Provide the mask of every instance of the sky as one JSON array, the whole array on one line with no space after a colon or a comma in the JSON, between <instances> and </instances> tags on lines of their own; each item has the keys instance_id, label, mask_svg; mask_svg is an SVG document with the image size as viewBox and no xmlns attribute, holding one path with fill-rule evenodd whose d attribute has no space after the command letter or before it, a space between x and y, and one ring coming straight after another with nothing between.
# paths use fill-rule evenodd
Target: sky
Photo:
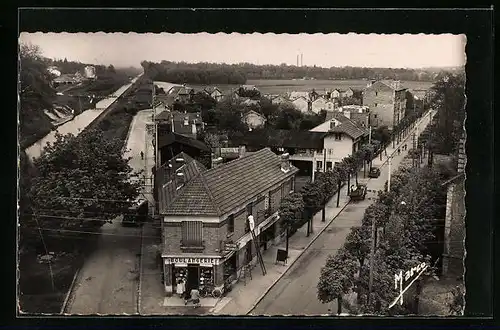
<instances>
[{"instance_id":1,"label":"sky","mask_svg":"<svg viewBox=\"0 0 500 330\"><path fill-rule=\"evenodd\" d=\"M343 66L401 68L441 67L460 66L466 62L465 50L466 39L464 35L440 34L442 35L406 34L379 35L375 34L262 34L258 33L248 34L215 34L201 33L195 34L165 33L157 34L117 33L20 33L20 42L38 45L45 57L78 61L88 64L112 64L117 67L140 66L140 62L144 60L159 62L163 60L169 61L226 63L230 64L245 62L257 64L280 64L297 65L297 54L303 54L303 65L324 67Z\"/></svg>"}]
</instances>

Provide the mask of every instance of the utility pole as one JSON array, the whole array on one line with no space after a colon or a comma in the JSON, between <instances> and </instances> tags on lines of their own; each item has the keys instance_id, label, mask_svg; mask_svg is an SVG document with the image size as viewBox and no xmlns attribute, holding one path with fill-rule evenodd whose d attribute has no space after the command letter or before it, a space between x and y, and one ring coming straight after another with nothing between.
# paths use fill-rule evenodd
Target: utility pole
<instances>
[{"instance_id":1,"label":"utility pole","mask_svg":"<svg viewBox=\"0 0 500 330\"><path fill-rule=\"evenodd\" d=\"M388 161L388 174L387 189L388 193L390 191L391 175L391 156L389 156Z\"/></svg>"}]
</instances>

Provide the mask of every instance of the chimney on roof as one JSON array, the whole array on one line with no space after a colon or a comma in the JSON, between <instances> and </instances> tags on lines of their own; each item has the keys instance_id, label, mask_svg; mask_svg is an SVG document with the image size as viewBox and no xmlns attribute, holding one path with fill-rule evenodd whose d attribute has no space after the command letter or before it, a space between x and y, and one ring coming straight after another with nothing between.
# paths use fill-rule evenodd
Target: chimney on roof
<instances>
[{"instance_id":1,"label":"chimney on roof","mask_svg":"<svg viewBox=\"0 0 500 330\"><path fill-rule=\"evenodd\" d=\"M289 154L287 153L285 153L281 155L281 170L285 173L287 173L290 169L290 165Z\"/></svg>"},{"instance_id":2,"label":"chimney on roof","mask_svg":"<svg viewBox=\"0 0 500 330\"><path fill-rule=\"evenodd\" d=\"M223 158L221 157L216 158L212 159L212 168L215 168L221 165L222 163L223 165Z\"/></svg>"},{"instance_id":3,"label":"chimney on roof","mask_svg":"<svg viewBox=\"0 0 500 330\"><path fill-rule=\"evenodd\" d=\"M239 158L241 158L245 156L246 154L246 147L244 146L240 146L239 149Z\"/></svg>"}]
</instances>

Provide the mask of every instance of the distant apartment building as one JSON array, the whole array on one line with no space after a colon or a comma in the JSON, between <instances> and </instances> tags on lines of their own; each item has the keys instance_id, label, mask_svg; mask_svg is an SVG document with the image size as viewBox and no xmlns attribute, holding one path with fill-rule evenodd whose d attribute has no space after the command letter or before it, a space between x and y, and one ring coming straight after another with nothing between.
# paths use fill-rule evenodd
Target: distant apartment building
<instances>
[{"instance_id":1,"label":"distant apartment building","mask_svg":"<svg viewBox=\"0 0 500 330\"><path fill-rule=\"evenodd\" d=\"M387 126L391 131L400 122L405 115L406 105L406 90L408 89L402 87L399 81L392 82L380 81L371 81L368 85L363 94L363 105L370 107L371 116L370 121L372 126Z\"/></svg>"},{"instance_id":2,"label":"distant apartment building","mask_svg":"<svg viewBox=\"0 0 500 330\"><path fill-rule=\"evenodd\" d=\"M162 182L158 184L159 212L162 223L162 256L164 274L163 281L166 295L171 295L175 290L179 279L185 280L187 291L204 285L210 285L222 291L225 282L237 279L244 266L254 264L256 260L257 249L264 250L274 243L278 243L282 237L283 229L279 222L278 211L281 200L294 189L297 169L291 165L287 155L277 155L267 148L255 152L243 155L239 158L224 164L215 163L213 168L208 170L195 160L187 160L181 155L174 157L170 163L165 166ZM254 225L255 242L250 231L250 220Z\"/></svg>"}]
</instances>

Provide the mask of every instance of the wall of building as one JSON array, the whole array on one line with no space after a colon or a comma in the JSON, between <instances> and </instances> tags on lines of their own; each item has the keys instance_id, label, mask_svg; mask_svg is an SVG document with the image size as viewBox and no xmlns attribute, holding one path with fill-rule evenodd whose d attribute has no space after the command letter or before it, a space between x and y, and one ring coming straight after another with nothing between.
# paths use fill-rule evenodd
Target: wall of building
<instances>
[{"instance_id":1,"label":"wall of building","mask_svg":"<svg viewBox=\"0 0 500 330\"><path fill-rule=\"evenodd\" d=\"M324 140L324 146L326 151L326 155L327 161L330 160L334 162L339 162L346 157L352 154L353 148L353 142L352 138L345 134L341 134L341 141L335 140L335 135L333 134L328 136Z\"/></svg>"},{"instance_id":2,"label":"wall of building","mask_svg":"<svg viewBox=\"0 0 500 330\"><path fill-rule=\"evenodd\" d=\"M312 103L311 108L312 112L317 113L318 113L322 110L327 109L327 102L326 100L322 98L319 98L313 102Z\"/></svg>"},{"instance_id":3,"label":"wall of building","mask_svg":"<svg viewBox=\"0 0 500 330\"><path fill-rule=\"evenodd\" d=\"M377 126L381 126L385 125L392 129L394 116L394 90L388 87L389 86L384 86L380 83L376 83L370 87L366 89L363 95L363 105L368 106L373 117L373 122L377 124Z\"/></svg>"},{"instance_id":4,"label":"wall of building","mask_svg":"<svg viewBox=\"0 0 500 330\"><path fill-rule=\"evenodd\" d=\"M445 242L443 260L443 275L456 278L462 276L464 272L463 260L464 256L465 218L465 204L464 199L465 195L463 178L462 181L454 184L450 184L448 188L446 212L445 225Z\"/></svg>"},{"instance_id":5,"label":"wall of building","mask_svg":"<svg viewBox=\"0 0 500 330\"><path fill-rule=\"evenodd\" d=\"M309 102L304 99L301 98L294 101L293 102L294 106L300 111L303 112L308 112L309 110Z\"/></svg>"}]
</instances>

